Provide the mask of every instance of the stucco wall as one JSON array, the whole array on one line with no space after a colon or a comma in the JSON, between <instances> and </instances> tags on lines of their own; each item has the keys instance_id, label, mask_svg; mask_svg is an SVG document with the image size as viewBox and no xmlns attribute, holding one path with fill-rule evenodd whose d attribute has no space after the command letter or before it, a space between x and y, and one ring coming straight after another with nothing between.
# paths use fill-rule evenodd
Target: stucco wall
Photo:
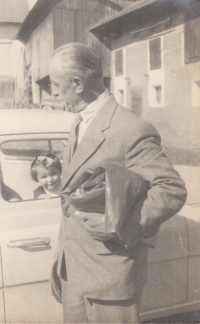
<instances>
[{"instance_id":1,"label":"stucco wall","mask_svg":"<svg viewBox=\"0 0 200 324\"><path fill-rule=\"evenodd\" d=\"M200 135L199 131L200 111L200 101L199 106L194 107L192 104L192 82L200 80L199 68L200 62L184 65L184 48L183 25L175 28L173 31L163 35L163 56L164 78L164 108L146 108L144 115L154 124L161 134L163 139L163 145L175 148L180 148L193 150L199 148Z\"/></svg>"},{"instance_id":2,"label":"stucco wall","mask_svg":"<svg viewBox=\"0 0 200 324\"><path fill-rule=\"evenodd\" d=\"M194 107L192 95L192 82L200 82L200 62L184 65L184 26L180 25L167 30L163 30L160 34L156 34L149 33L149 36L131 43L123 46L124 52L124 59L126 66L125 72L122 78L127 80L126 85L127 90L126 107L131 109L132 101L131 89L139 86L141 95L141 108L140 115L153 123L161 135L163 146L174 150L199 151L200 133L200 103ZM149 40L160 36L162 39L162 85L164 90L163 97L163 107L152 107L149 102L149 97L150 79L152 71L149 70ZM117 48L116 43L125 43L126 34L121 39L114 43L113 48ZM113 68L112 74L114 91L117 83ZM114 65L114 55L111 63Z\"/></svg>"}]
</instances>

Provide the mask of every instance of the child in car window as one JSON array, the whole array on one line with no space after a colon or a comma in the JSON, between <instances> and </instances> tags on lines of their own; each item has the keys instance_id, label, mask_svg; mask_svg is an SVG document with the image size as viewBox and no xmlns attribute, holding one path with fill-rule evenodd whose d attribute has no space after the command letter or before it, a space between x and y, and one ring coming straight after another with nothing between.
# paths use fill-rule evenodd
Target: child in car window
<instances>
[{"instance_id":1,"label":"child in car window","mask_svg":"<svg viewBox=\"0 0 200 324\"><path fill-rule=\"evenodd\" d=\"M31 176L33 180L39 182L40 186L34 190L34 199L49 199L52 197L56 197L60 195L61 189L61 175L62 169L60 161L55 155L48 153L44 155L38 155L34 160L31 165Z\"/></svg>"}]
</instances>

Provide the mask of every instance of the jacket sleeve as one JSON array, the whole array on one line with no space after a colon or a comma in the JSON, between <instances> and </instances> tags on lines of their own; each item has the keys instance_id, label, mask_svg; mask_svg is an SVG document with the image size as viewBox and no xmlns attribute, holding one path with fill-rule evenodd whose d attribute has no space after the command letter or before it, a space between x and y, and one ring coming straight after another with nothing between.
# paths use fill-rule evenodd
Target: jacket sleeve
<instances>
[{"instance_id":1,"label":"jacket sleeve","mask_svg":"<svg viewBox=\"0 0 200 324\"><path fill-rule=\"evenodd\" d=\"M143 203L141 210L140 218L139 222L142 229L147 235L155 232L156 228L162 223L177 213L181 209L185 202L187 194L183 180L180 177L171 164L160 145L161 140L159 135L153 126L148 123L141 123L134 133L127 146L127 150L125 158L126 168L137 173L146 180L150 181L150 188L147 194L146 200Z\"/></svg>"}]
</instances>

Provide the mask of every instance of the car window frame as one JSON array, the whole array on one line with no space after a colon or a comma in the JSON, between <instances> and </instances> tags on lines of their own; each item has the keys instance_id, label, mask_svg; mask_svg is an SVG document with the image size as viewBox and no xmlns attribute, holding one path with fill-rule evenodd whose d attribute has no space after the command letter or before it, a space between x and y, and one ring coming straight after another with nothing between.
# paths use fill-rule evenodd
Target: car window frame
<instances>
[{"instance_id":1,"label":"car window frame","mask_svg":"<svg viewBox=\"0 0 200 324\"><path fill-rule=\"evenodd\" d=\"M4 143L13 141L38 140L48 140L46 141L53 140L68 140L70 132L64 132L66 133L60 132L54 132L52 133L44 133L26 134L22 134L0 135L0 167L1 165L1 145ZM47 199L28 199L20 201L6 201L3 197L1 191L1 182L0 184L0 199L3 204L8 205L16 206L17 203L17 205L21 205L20 203L32 202L35 203L36 201L41 203L41 201L45 201ZM51 200L60 198L59 196L57 197L51 197Z\"/></svg>"}]
</instances>

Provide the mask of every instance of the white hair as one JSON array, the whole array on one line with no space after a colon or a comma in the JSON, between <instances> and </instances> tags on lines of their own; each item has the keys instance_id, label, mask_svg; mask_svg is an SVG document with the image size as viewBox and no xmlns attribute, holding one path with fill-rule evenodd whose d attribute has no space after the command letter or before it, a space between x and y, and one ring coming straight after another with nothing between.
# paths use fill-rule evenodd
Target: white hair
<instances>
[{"instance_id":1,"label":"white hair","mask_svg":"<svg viewBox=\"0 0 200 324\"><path fill-rule=\"evenodd\" d=\"M69 43L60 47L56 49L52 56L51 60L58 59L59 66L63 72L65 74L72 77L76 75L93 83L97 83L102 80L103 74L101 62L98 56L87 46L81 43L77 43L73 42L74 43Z\"/></svg>"}]
</instances>

